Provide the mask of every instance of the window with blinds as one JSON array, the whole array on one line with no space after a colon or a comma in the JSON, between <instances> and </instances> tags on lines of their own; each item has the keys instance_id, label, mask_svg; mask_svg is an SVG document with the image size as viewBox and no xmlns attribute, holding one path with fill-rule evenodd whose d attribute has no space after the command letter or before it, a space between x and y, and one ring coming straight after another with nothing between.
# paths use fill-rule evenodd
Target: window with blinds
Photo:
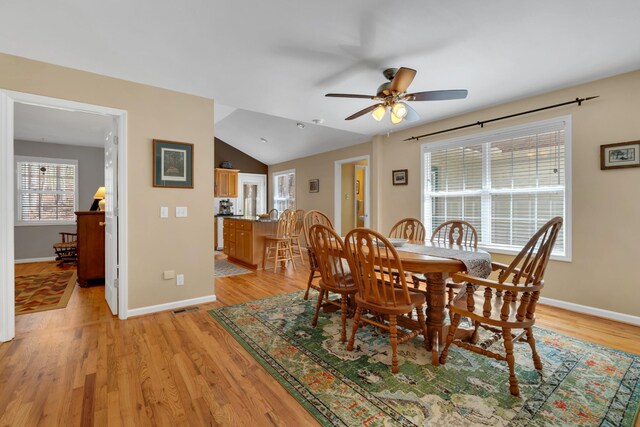
<instances>
[{"instance_id":1,"label":"window with blinds","mask_svg":"<svg viewBox=\"0 0 640 427\"><path fill-rule=\"evenodd\" d=\"M514 253L520 250L540 226L555 216L564 217L564 225L554 248L555 257L569 259L570 253L567 238L570 229L568 176L570 178L570 116L468 137L422 145L424 173L423 191L424 223L432 232L440 223L453 219L461 219L469 222L476 228L479 238L479 245L497 252Z\"/></svg>"},{"instance_id":2,"label":"window with blinds","mask_svg":"<svg viewBox=\"0 0 640 427\"><path fill-rule=\"evenodd\" d=\"M16 223L24 225L71 223L75 221L75 212L77 208L77 161L73 160L36 158L16 156Z\"/></svg>"},{"instance_id":3,"label":"window with blinds","mask_svg":"<svg viewBox=\"0 0 640 427\"><path fill-rule=\"evenodd\" d=\"M296 209L295 188L296 188L295 179L295 170L290 170L288 171L279 172L273 174L274 188L274 208L281 212L287 209Z\"/></svg>"}]
</instances>

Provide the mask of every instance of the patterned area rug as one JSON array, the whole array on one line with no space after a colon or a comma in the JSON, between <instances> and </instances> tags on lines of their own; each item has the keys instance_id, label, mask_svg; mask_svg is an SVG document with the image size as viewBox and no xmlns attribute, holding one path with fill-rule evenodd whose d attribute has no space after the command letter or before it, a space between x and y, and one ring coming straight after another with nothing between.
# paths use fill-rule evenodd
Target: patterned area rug
<instances>
[{"instance_id":1,"label":"patterned area rug","mask_svg":"<svg viewBox=\"0 0 640 427\"><path fill-rule=\"evenodd\" d=\"M73 291L76 281L76 271L63 271L41 274L18 276L15 277L15 309L16 315L25 314L44 311L65 308Z\"/></svg>"},{"instance_id":2,"label":"patterned area rug","mask_svg":"<svg viewBox=\"0 0 640 427\"><path fill-rule=\"evenodd\" d=\"M346 345L339 342L340 315L321 313L317 329L310 326L317 294L305 302L301 291L214 310L210 312L322 425L410 426L515 425L576 425L633 426L640 404L640 357L537 328L535 332L538 350L545 366L541 373L533 368L528 343L515 343L516 372L520 385L521 397L511 397L508 387L507 364L452 346L446 366L433 367L420 337L399 345L400 373L394 376L390 371L391 355L387 334L379 334L370 326L361 327L356 336L356 347L353 352L346 351ZM500 352L501 341L489 348ZM349 318L348 332L352 324Z\"/></svg>"},{"instance_id":3,"label":"patterned area rug","mask_svg":"<svg viewBox=\"0 0 640 427\"><path fill-rule=\"evenodd\" d=\"M241 267L230 262L225 259L217 259L213 262L215 263L214 273L215 277L223 277L237 275L247 274L252 272L251 270Z\"/></svg>"}]
</instances>

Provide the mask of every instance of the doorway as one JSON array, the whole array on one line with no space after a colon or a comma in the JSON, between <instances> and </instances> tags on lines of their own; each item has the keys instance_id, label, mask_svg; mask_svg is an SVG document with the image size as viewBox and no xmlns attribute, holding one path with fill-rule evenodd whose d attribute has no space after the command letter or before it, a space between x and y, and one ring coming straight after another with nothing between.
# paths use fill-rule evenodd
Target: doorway
<instances>
[{"instance_id":1,"label":"doorway","mask_svg":"<svg viewBox=\"0 0 640 427\"><path fill-rule=\"evenodd\" d=\"M262 174L242 173L238 173L238 191L237 214L251 217L266 213L266 175Z\"/></svg>"},{"instance_id":2,"label":"doorway","mask_svg":"<svg viewBox=\"0 0 640 427\"><path fill-rule=\"evenodd\" d=\"M93 105L17 92L0 90L0 158L2 162L2 171L0 177L0 238L0 341L7 341L15 337L15 289L14 264L15 260L14 239L14 227L16 223L14 143L16 126L14 121L16 109L26 106L44 108L51 112L72 112L99 116L112 122L112 126L104 132L104 143L105 155L104 159L105 213L105 298L113 314L117 314L122 319L127 319L127 247L126 148L127 144L126 135L127 115L126 111ZM73 206L79 210L88 210L89 206Z\"/></svg>"},{"instance_id":3,"label":"doorway","mask_svg":"<svg viewBox=\"0 0 640 427\"><path fill-rule=\"evenodd\" d=\"M369 168L370 160L368 155L341 160L335 162L335 189L334 187L335 200L334 225L341 235L345 235L350 230L356 227L370 227L370 177Z\"/></svg>"}]
</instances>

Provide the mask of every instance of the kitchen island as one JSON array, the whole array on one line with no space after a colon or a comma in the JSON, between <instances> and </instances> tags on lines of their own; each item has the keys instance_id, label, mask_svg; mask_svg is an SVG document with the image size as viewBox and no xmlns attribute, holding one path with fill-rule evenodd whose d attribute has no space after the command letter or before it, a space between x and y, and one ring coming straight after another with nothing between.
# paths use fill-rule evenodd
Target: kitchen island
<instances>
[{"instance_id":1,"label":"kitchen island","mask_svg":"<svg viewBox=\"0 0 640 427\"><path fill-rule=\"evenodd\" d=\"M224 218L223 234L224 244L224 252L230 260L253 269L261 268L263 252L265 243L264 238L265 235L274 235L276 231L277 220L264 219L260 219L256 217L236 217L232 218Z\"/></svg>"}]
</instances>

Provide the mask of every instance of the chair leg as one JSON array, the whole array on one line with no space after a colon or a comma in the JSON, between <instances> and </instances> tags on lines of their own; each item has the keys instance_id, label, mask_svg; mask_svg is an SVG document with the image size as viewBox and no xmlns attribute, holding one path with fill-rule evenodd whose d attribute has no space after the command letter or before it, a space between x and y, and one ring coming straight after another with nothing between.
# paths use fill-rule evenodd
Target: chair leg
<instances>
[{"instance_id":1,"label":"chair leg","mask_svg":"<svg viewBox=\"0 0 640 427\"><path fill-rule=\"evenodd\" d=\"M476 344L478 342L479 338L479 332L480 322L476 321L474 323L474 331L470 339L470 341L472 344Z\"/></svg>"},{"instance_id":2,"label":"chair leg","mask_svg":"<svg viewBox=\"0 0 640 427\"><path fill-rule=\"evenodd\" d=\"M290 242L288 246L289 250L289 253L294 271L296 270L295 260L294 257L293 248L291 243Z\"/></svg>"},{"instance_id":3,"label":"chair leg","mask_svg":"<svg viewBox=\"0 0 640 427\"><path fill-rule=\"evenodd\" d=\"M422 305L420 305L416 307L416 309L418 321L421 327L423 336L424 337L425 345L426 350L429 351L430 349L429 343L428 330L426 324L425 318Z\"/></svg>"},{"instance_id":4,"label":"chair leg","mask_svg":"<svg viewBox=\"0 0 640 427\"><path fill-rule=\"evenodd\" d=\"M396 315L389 315L389 326L390 338L392 350L392 373L397 374L399 371L397 356L397 348L398 344L397 337L397 320Z\"/></svg>"},{"instance_id":5,"label":"chair leg","mask_svg":"<svg viewBox=\"0 0 640 427\"><path fill-rule=\"evenodd\" d=\"M448 354L448 350L454 339L456 331L460 322L461 316L462 315L455 313L451 324L449 330L446 340L445 346L440 356L439 363L445 365ZM432 343L432 345L437 345L437 343Z\"/></svg>"},{"instance_id":6,"label":"chair leg","mask_svg":"<svg viewBox=\"0 0 640 427\"><path fill-rule=\"evenodd\" d=\"M502 328L503 334L504 345L506 353L506 359L509 366L509 379L510 391L513 396L519 396L519 389L517 379L515 375L515 358L513 352L513 339L510 328Z\"/></svg>"},{"instance_id":7,"label":"chair leg","mask_svg":"<svg viewBox=\"0 0 640 427\"><path fill-rule=\"evenodd\" d=\"M316 327L319 315L320 308L321 308L324 295L326 291L325 290L321 288L319 294L318 299L316 305L314 317L312 320L312 327Z\"/></svg>"},{"instance_id":8,"label":"chair leg","mask_svg":"<svg viewBox=\"0 0 640 427\"><path fill-rule=\"evenodd\" d=\"M270 243L266 241L263 250L263 256L262 269L265 270L267 256L268 254L268 248L270 245Z\"/></svg>"},{"instance_id":9,"label":"chair leg","mask_svg":"<svg viewBox=\"0 0 640 427\"><path fill-rule=\"evenodd\" d=\"M531 328L526 328L526 334L527 340L531 348L532 352L532 356L534 364L534 367L538 370L544 369L540 358L537 352L535 344L535 341L532 328L530 327Z\"/></svg>"},{"instance_id":10,"label":"chair leg","mask_svg":"<svg viewBox=\"0 0 640 427\"><path fill-rule=\"evenodd\" d=\"M309 293L312 283L312 281L314 277L315 270L312 268L310 268L310 271L306 289L304 296L304 299L307 300L309 295Z\"/></svg>"},{"instance_id":11,"label":"chair leg","mask_svg":"<svg viewBox=\"0 0 640 427\"><path fill-rule=\"evenodd\" d=\"M295 242L300 259L303 266L305 265L305 263L303 255L301 248L300 241L300 236L298 236L294 239L295 241Z\"/></svg>"},{"instance_id":12,"label":"chair leg","mask_svg":"<svg viewBox=\"0 0 640 427\"><path fill-rule=\"evenodd\" d=\"M452 287L447 287L448 297L447 302L447 306L449 306L453 300L455 295L454 296L454 291ZM453 313L450 309L449 311L449 315L451 323L453 320Z\"/></svg>"},{"instance_id":13,"label":"chair leg","mask_svg":"<svg viewBox=\"0 0 640 427\"><path fill-rule=\"evenodd\" d=\"M274 273L278 272L277 271L278 259L280 251L280 242L276 242L275 254L274 265Z\"/></svg>"},{"instance_id":14,"label":"chair leg","mask_svg":"<svg viewBox=\"0 0 640 427\"><path fill-rule=\"evenodd\" d=\"M346 334L346 330L347 308L347 295L342 293L341 298L341 336L340 341L344 343L345 342L347 341Z\"/></svg>"},{"instance_id":15,"label":"chair leg","mask_svg":"<svg viewBox=\"0 0 640 427\"><path fill-rule=\"evenodd\" d=\"M351 336L348 343L347 348L348 351L352 351L354 346L355 336L358 329L362 312L362 307L358 306L355 313Z\"/></svg>"}]
</instances>

